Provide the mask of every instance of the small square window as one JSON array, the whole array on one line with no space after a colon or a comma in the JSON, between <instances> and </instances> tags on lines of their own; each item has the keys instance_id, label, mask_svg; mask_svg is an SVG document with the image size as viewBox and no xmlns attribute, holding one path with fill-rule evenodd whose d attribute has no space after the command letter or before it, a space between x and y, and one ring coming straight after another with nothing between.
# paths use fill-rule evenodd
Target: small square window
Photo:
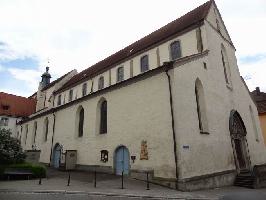
<instances>
[{"instance_id":1,"label":"small square window","mask_svg":"<svg viewBox=\"0 0 266 200\"><path fill-rule=\"evenodd\" d=\"M2 117L0 121L0 125L3 126L8 126L9 119L5 117Z\"/></svg>"}]
</instances>

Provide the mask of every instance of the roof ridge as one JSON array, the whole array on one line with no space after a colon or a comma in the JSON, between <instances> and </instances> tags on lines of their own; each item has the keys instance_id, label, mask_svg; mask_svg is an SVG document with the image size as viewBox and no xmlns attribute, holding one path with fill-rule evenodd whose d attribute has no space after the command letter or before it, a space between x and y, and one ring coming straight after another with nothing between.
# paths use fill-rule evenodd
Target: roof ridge
<instances>
[{"instance_id":1,"label":"roof ridge","mask_svg":"<svg viewBox=\"0 0 266 200\"><path fill-rule=\"evenodd\" d=\"M194 25L198 24L201 20L205 19L206 16L210 7L214 1L210 0L197 7L169 23L147 35L134 42L129 45L98 62L83 70L74 76L61 87L56 93L63 91L76 84L86 79L86 80L94 76L95 76L101 72L106 71L110 67L148 48L153 45L158 43L176 34L181 32Z\"/></svg>"},{"instance_id":2,"label":"roof ridge","mask_svg":"<svg viewBox=\"0 0 266 200\"><path fill-rule=\"evenodd\" d=\"M12 96L20 98L24 98L28 100L28 99L32 99L27 97L26 97L13 94L5 92L1 92L0 90L0 94L3 94ZM1 98L0 97L0 99L1 99Z\"/></svg>"}]
</instances>

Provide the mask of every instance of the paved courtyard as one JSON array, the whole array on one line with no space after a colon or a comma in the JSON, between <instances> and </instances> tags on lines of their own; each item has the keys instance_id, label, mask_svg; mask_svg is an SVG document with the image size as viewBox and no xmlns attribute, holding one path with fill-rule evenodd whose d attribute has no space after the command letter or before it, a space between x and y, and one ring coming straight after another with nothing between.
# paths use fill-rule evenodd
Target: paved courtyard
<instances>
[{"instance_id":1,"label":"paved courtyard","mask_svg":"<svg viewBox=\"0 0 266 200\"><path fill-rule=\"evenodd\" d=\"M256 189L258 190L235 187L228 187L217 189L196 191L192 192L183 192L152 184L150 184L150 190L146 190L146 182L125 177L124 184L125 189L121 189L121 177L108 174L97 174L97 188L94 187L94 173L84 172L71 172L70 186L67 186L68 182L68 173L49 169L47 178L43 179L41 185L39 185L39 180L22 180L0 181L0 199L28 200L35 199L49 199L53 200L62 199L127 199L223 199L227 200L236 199L247 200L251 199L262 200L266 200L266 189Z\"/></svg>"}]
</instances>

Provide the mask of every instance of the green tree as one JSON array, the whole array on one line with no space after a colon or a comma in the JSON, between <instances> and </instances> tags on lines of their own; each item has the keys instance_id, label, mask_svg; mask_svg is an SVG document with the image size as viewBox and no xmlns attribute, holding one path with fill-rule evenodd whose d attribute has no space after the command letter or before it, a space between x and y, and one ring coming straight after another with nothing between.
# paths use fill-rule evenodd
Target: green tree
<instances>
[{"instance_id":1,"label":"green tree","mask_svg":"<svg viewBox=\"0 0 266 200\"><path fill-rule=\"evenodd\" d=\"M25 161L26 156L23 152L20 142L18 139L11 137L11 133L10 130L2 129L0 127L0 164L6 164L21 163Z\"/></svg>"}]
</instances>

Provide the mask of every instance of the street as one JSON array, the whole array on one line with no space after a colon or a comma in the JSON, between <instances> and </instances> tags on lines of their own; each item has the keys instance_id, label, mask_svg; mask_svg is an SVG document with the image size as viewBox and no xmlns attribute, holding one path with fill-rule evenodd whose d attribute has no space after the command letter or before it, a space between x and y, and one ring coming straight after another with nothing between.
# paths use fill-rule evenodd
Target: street
<instances>
[{"instance_id":1,"label":"street","mask_svg":"<svg viewBox=\"0 0 266 200\"><path fill-rule=\"evenodd\" d=\"M136 200L140 199L143 200L147 199L151 199L155 200L160 198L156 198L146 197L148 198L142 197L133 197L109 195L97 195L81 193L74 194L64 193L26 193L10 192L6 193L4 192L0 193L0 200L37 200L35 199L42 200L96 200L94 199L101 200L128 200L132 199Z\"/></svg>"}]
</instances>

